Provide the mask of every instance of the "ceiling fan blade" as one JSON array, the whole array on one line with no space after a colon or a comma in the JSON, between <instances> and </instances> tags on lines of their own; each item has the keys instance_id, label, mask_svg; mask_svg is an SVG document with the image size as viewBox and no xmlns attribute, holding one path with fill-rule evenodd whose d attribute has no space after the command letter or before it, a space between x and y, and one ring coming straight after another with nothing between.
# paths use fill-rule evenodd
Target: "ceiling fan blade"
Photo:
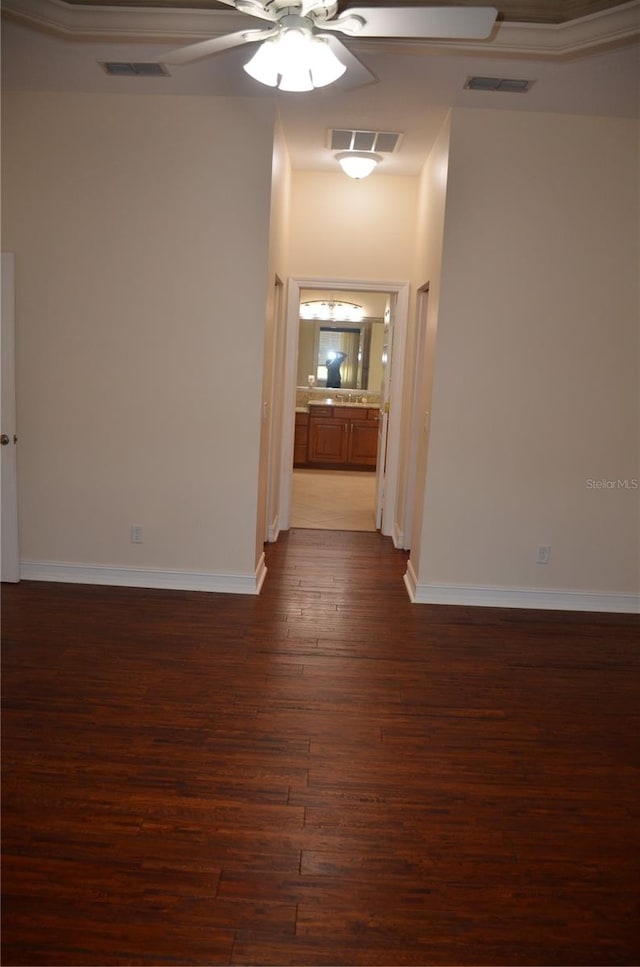
<instances>
[{"instance_id":1,"label":"ceiling fan blade","mask_svg":"<svg viewBox=\"0 0 640 967\"><path fill-rule=\"evenodd\" d=\"M366 85L377 80L375 76L336 36L324 34L318 34L326 40L335 55L347 68L346 74L332 86L349 89Z\"/></svg>"},{"instance_id":2,"label":"ceiling fan blade","mask_svg":"<svg viewBox=\"0 0 640 967\"><path fill-rule=\"evenodd\" d=\"M335 29L353 37L376 37L437 39L441 38L458 39L484 39L491 33L498 11L494 7L361 7L357 6L343 11L338 18L322 23L323 29Z\"/></svg>"},{"instance_id":3,"label":"ceiling fan blade","mask_svg":"<svg viewBox=\"0 0 640 967\"><path fill-rule=\"evenodd\" d=\"M209 39L183 47L175 49L162 56L162 62L169 65L177 65L188 64L217 53L245 44L266 39L277 33L278 28L274 27L241 31Z\"/></svg>"}]
</instances>

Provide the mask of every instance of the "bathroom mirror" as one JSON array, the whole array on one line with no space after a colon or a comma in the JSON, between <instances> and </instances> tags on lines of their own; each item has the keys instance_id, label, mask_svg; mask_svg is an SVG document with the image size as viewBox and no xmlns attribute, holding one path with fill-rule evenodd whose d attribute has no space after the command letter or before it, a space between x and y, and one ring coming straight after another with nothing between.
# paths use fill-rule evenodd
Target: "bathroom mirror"
<instances>
[{"instance_id":1,"label":"bathroom mirror","mask_svg":"<svg viewBox=\"0 0 640 967\"><path fill-rule=\"evenodd\" d=\"M323 292L301 290L301 317L304 311L302 304L316 301L331 304L337 302L355 305L362 312L354 312L356 319L299 318L297 384L299 388L321 387L380 392L383 373L382 361L386 294L341 292L336 297Z\"/></svg>"}]
</instances>

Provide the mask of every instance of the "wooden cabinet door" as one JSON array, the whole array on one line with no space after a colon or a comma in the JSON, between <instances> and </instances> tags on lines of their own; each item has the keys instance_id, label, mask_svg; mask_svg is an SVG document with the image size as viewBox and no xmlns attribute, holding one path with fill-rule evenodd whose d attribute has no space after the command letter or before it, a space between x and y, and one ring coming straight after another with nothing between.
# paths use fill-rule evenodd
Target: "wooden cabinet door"
<instances>
[{"instance_id":1,"label":"wooden cabinet door","mask_svg":"<svg viewBox=\"0 0 640 967\"><path fill-rule=\"evenodd\" d=\"M309 417L307 413L295 413L294 458L294 466L300 467L305 466L307 462L308 438L308 427Z\"/></svg>"},{"instance_id":2,"label":"wooden cabinet door","mask_svg":"<svg viewBox=\"0 0 640 967\"><path fill-rule=\"evenodd\" d=\"M348 437L349 441L348 450L348 463L363 466L375 466L377 457L378 433L377 423L373 421L359 421L351 421Z\"/></svg>"},{"instance_id":3,"label":"wooden cabinet door","mask_svg":"<svg viewBox=\"0 0 640 967\"><path fill-rule=\"evenodd\" d=\"M309 423L308 459L310 463L325 463L330 464L345 463L347 459L348 433L348 424L343 420L332 418L326 419L312 416Z\"/></svg>"}]
</instances>

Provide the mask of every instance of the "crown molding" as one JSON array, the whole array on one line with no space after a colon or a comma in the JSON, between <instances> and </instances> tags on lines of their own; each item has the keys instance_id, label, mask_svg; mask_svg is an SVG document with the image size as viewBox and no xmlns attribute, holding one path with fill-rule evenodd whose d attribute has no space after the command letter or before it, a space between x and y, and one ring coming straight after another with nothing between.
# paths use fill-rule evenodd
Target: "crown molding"
<instances>
[{"instance_id":1,"label":"crown molding","mask_svg":"<svg viewBox=\"0 0 640 967\"><path fill-rule=\"evenodd\" d=\"M497 53L560 58L573 57L599 49L636 43L640 40L640 0L632 0L622 6L593 14L561 24L516 24L502 23L497 27L495 39L486 46Z\"/></svg>"},{"instance_id":2,"label":"crown molding","mask_svg":"<svg viewBox=\"0 0 640 967\"><path fill-rule=\"evenodd\" d=\"M239 30L254 28L259 24L255 18L246 16L236 11L216 11L197 9L190 10L130 7L132 8L72 5L56 0L2 0L2 15L12 20L67 40L168 43L204 39Z\"/></svg>"},{"instance_id":3,"label":"crown molding","mask_svg":"<svg viewBox=\"0 0 640 967\"><path fill-rule=\"evenodd\" d=\"M640 43L640 0L631 0L623 5L560 24L544 24L497 22L490 37L483 41L407 41L391 39L376 41L356 41L351 45L362 51L392 52L400 47L407 53L421 54L425 51L472 54L481 56L510 57L564 60L586 55L593 52Z\"/></svg>"},{"instance_id":4,"label":"crown molding","mask_svg":"<svg viewBox=\"0 0 640 967\"><path fill-rule=\"evenodd\" d=\"M10 19L68 40L166 43L195 41L257 26L256 19L235 11L189 10L150 8L131 8L73 5L57 0L2 0L2 14ZM593 51L640 42L640 0L631 0L625 4L561 24L498 23L487 41L421 41L386 40L350 41L356 49L394 52L400 48L405 52L448 51L491 55L564 59L579 56Z\"/></svg>"}]
</instances>

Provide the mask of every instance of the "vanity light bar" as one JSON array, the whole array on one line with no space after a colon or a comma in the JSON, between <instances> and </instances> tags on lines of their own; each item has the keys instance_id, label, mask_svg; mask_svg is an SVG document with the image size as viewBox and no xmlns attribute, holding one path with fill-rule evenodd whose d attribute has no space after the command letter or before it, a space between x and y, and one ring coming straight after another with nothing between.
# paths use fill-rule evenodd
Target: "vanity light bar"
<instances>
[{"instance_id":1,"label":"vanity light bar","mask_svg":"<svg viewBox=\"0 0 640 967\"><path fill-rule=\"evenodd\" d=\"M314 300L300 304L299 310L300 318L308 320L361 322L364 317L364 310L362 306L353 303L337 301Z\"/></svg>"}]
</instances>

